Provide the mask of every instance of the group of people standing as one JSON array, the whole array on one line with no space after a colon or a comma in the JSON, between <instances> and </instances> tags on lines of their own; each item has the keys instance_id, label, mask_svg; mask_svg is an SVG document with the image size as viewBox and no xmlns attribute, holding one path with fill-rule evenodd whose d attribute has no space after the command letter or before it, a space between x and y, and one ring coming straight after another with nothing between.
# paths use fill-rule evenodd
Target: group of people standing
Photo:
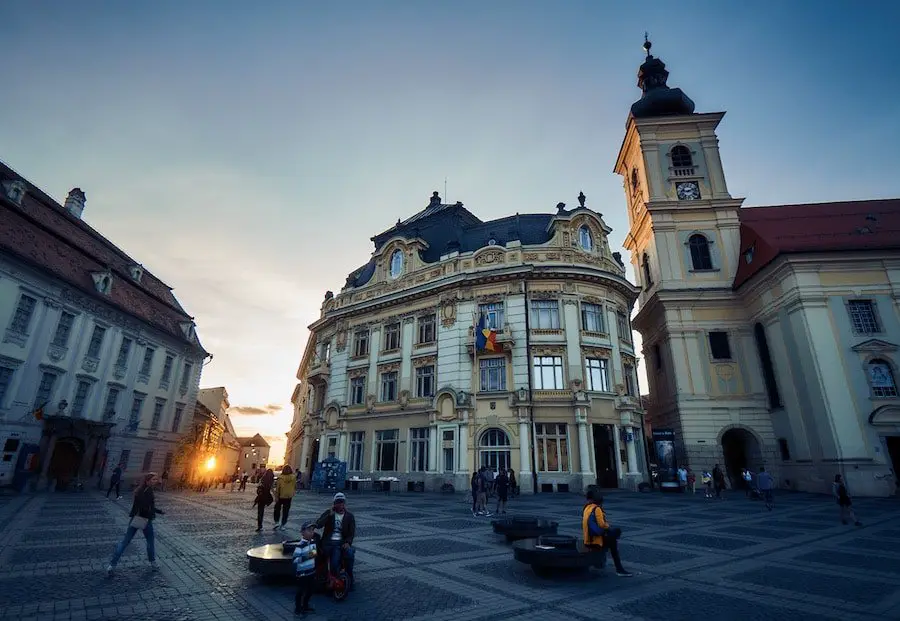
<instances>
[{"instance_id":1,"label":"group of people standing","mask_svg":"<svg viewBox=\"0 0 900 621\"><path fill-rule=\"evenodd\" d=\"M482 466L479 470L473 473L471 481L472 507L472 516L489 516L493 515L487 508L487 499L496 493L497 499L496 513L505 514L509 494L518 495L518 486L513 469L508 470L502 467L497 471L487 466Z\"/></svg>"}]
</instances>

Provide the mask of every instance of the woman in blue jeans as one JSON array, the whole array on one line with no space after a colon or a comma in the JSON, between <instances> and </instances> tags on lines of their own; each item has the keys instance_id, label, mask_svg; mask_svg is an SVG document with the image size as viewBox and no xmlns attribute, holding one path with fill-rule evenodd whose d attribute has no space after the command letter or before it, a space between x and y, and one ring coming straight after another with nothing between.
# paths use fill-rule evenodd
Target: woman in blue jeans
<instances>
[{"instance_id":1,"label":"woman in blue jeans","mask_svg":"<svg viewBox=\"0 0 900 621\"><path fill-rule=\"evenodd\" d=\"M156 473L149 473L144 476L142 483L134 492L134 499L130 514L131 519L123 539L118 545L107 569L107 574L112 574L119 560L138 530L142 530L146 541L148 558L154 570L158 570L155 554L153 520L156 514L165 514L162 510L156 508L153 487L160 482Z\"/></svg>"}]
</instances>

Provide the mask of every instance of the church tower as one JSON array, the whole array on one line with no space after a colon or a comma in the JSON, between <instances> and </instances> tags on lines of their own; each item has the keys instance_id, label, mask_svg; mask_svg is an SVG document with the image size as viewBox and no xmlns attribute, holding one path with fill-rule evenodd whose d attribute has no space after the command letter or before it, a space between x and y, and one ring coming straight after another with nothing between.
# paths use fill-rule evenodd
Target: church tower
<instances>
[{"instance_id":1,"label":"church tower","mask_svg":"<svg viewBox=\"0 0 900 621\"><path fill-rule=\"evenodd\" d=\"M632 105L614 171L623 177L630 227L625 243L641 290L633 325L641 334L651 397L650 418L655 428L673 429L679 463L698 471L722 463L732 441L740 435L742 443L735 450L744 451L748 468L768 462L775 445L751 329L732 288L739 257L740 232L739 212L743 199L730 196L721 162L716 130L725 112L694 113L695 103L678 88L669 88L665 63L650 54L651 42L644 41L646 57L637 74L642 97Z\"/></svg>"}]
</instances>

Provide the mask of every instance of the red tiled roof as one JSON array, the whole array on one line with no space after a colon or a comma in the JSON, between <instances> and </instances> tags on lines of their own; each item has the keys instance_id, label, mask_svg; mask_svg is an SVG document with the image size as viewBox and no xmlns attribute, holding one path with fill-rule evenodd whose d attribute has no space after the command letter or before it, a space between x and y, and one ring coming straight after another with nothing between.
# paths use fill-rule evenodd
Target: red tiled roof
<instances>
[{"instance_id":1,"label":"red tiled roof","mask_svg":"<svg viewBox=\"0 0 900 621\"><path fill-rule=\"evenodd\" d=\"M0 251L11 254L46 271L90 296L99 298L173 336L179 340L200 346L187 338L180 325L193 320L180 305L167 285L145 270L139 283L130 278L129 268L138 263L79 218L72 215L46 194L0 162L0 181L20 180L29 188L21 205L10 202L4 194L0 201ZM113 272L114 280L110 296L101 296L95 289L92 273L105 271L107 267Z\"/></svg>"},{"instance_id":2,"label":"red tiled roof","mask_svg":"<svg viewBox=\"0 0 900 621\"><path fill-rule=\"evenodd\" d=\"M890 249L900 249L900 199L872 200L743 208L739 210L741 239L739 261L732 287L737 289L779 256L783 254L840 251L852 251ZM752 248L752 260L748 263L744 255Z\"/></svg>"}]
</instances>

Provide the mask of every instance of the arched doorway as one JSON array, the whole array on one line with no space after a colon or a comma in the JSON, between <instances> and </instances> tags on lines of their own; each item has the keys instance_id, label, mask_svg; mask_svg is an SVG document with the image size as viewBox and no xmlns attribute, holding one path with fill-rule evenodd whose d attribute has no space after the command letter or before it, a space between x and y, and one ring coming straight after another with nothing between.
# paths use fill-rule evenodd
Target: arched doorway
<instances>
[{"instance_id":1,"label":"arched doorway","mask_svg":"<svg viewBox=\"0 0 900 621\"><path fill-rule=\"evenodd\" d=\"M83 456L83 443L76 438L62 438L57 440L54 448L49 470L50 479L56 479L56 490L64 490L77 475Z\"/></svg>"},{"instance_id":2,"label":"arched doorway","mask_svg":"<svg viewBox=\"0 0 900 621\"><path fill-rule=\"evenodd\" d=\"M489 467L498 470L502 468L510 469L510 442L508 434L500 428L490 428L482 433L479 444L479 465Z\"/></svg>"},{"instance_id":3,"label":"arched doorway","mask_svg":"<svg viewBox=\"0 0 900 621\"><path fill-rule=\"evenodd\" d=\"M744 428L737 427L728 430L722 435L721 442L723 451L725 471L734 489L742 486L742 470L746 468L755 471L761 464L761 450L758 440L750 431Z\"/></svg>"}]
</instances>

